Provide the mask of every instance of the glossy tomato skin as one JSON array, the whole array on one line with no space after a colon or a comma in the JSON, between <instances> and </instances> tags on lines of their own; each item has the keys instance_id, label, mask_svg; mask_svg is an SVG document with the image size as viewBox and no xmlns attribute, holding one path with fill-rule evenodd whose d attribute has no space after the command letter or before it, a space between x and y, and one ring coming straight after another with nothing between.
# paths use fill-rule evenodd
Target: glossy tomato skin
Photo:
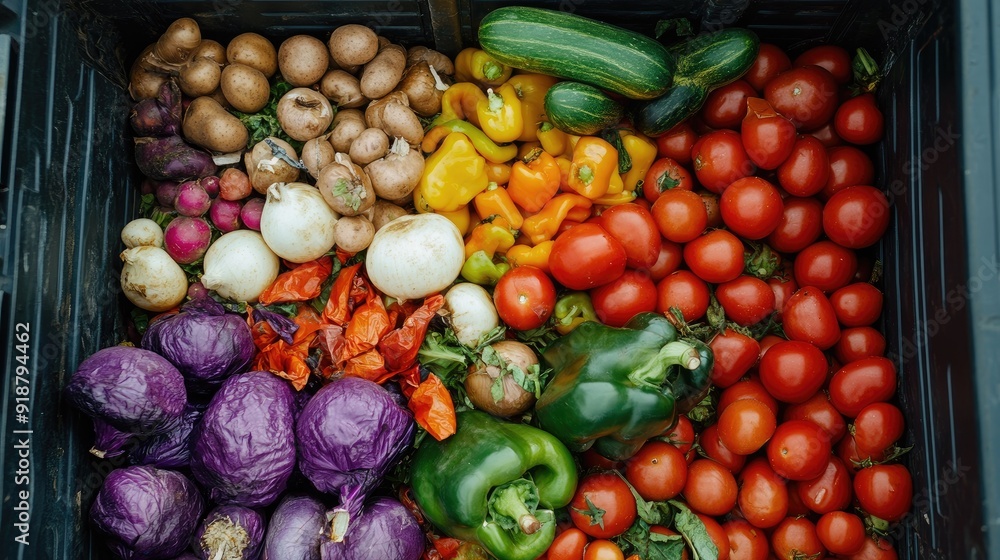
<instances>
[{"instance_id":1,"label":"glossy tomato skin","mask_svg":"<svg viewBox=\"0 0 1000 560\"><path fill-rule=\"evenodd\" d=\"M710 191L721 194L729 185L738 179L752 175L755 170L755 166L749 158L744 148L739 134L730 130L721 130L708 133L700 138L692 149L692 158L695 174L700 184Z\"/></svg>"},{"instance_id":2,"label":"glossy tomato skin","mask_svg":"<svg viewBox=\"0 0 1000 560\"><path fill-rule=\"evenodd\" d=\"M795 258L794 265L794 273L797 284L802 287L810 286L815 287L826 293L830 293L851 283L853 279L858 266L857 256L853 251L830 241L819 241L801 250Z\"/></svg>"},{"instance_id":3,"label":"glossy tomato skin","mask_svg":"<svg viewBox=\"0 0 1000 560\"><path fill-rule=\"evenodd\" d=\"M759 343L751 337L730 328L729 328L713 337L709 342L709 346L714 356L713 368L710 377L713 384L723 389L731 386L747 373L757 362L760 350Z\"/></svg>"},{"instance_id":4,"label":"glossy tomato skin","mask_svg":"<svg viewBox=\"0 0 1000 560\"><path fill-rule=\"evenodd\" d=\"M792 420L785 422L778 426L767 447L767 456L771 466L779 475L787 479L799 481L812 479L822 474L827 466L831 451L831 443L821 428L809 421Z\"/></svg>"},{"instance_id":5,"label":"glossy tomato skin","mask_svg":"<svg viewBox=\"0 0 1000 560\"><path fill-rule=\"evenodd\" d=\"M892 544L887 540L881 538L877 541L870 538L866 538L860 550L852 555L845 557L845 560L898 560L898 556Z\"/></svg>"},{"instance_id":6,"label":"glossy tomato skin","mask_svg":"<svg viewBox=\"0 0 1000 560\"><path fill-rule=\"evenodd\" d=\"M743 238L755 240L763 239L778 227L783 213L783 204L779 190L767 181L758 177L745 177L735 181L727 187L720 197L720 208L723 221L730 230Z\"/></svg>"},{"instance_id":7,"label":"glossy tomato skin","mask_svg":"<svg viewBox=\"0 0 1000 560\"><path fill-rule=\"evenodd\" d=\"M830 167L826 186L822 189L822 196L828 199L836 192L844 188L857 185L870 185L874 180L874 166L870 158L857 148L850 146L837 146L828 149L827 154Z\"/></svg>"},{"instance_id":8,"label":"glossy tomato skin","mask_svg":"<svg viewBox=\"0 0 1000 560\"><path fill-rule=\"evenodd\" d=\"M773 311L775 306L774 293L766 282L755 277L746 275L742 275L735 279L717 286L715 295L728 318L739 325L746 326L754 325L768 317Z\"/></svg>"},{"instance_id":9,"label":"glossy tomato skin","mask_svg":"<svg viewBox=\"0 0 1000 560\"><path fill-rule=\"evenodd\" d=\"M694 145L698 138L697 134L689 122L684 121L656 139L658 151L658 156L672 159L682 165L687 165L691 163L691 152Z\"/></svg>"},{"instance_id":10,"label":"glossy tomato skin","mask_svg":"<svg viewBox=\"0 0 1000 560\"><path fill-rule=\"evenodd\" d=\"M546 273L534 266L522 266L513 268L502 276L495 287L493 298L499 317L509 326L518 330L529 330L540 327L548 320L554 309L556 294L555 287Z\"/></svg>"},{"instance_id":11,"label":"glossy tomato skin","mask_svg":"<svg viewBox=\"0 0 1000 560\"><path fill-rule=\"evenodd\" d=\"M767 536L765 532L753 526L743 519L733 519L721 524L729 539L729 559L734 560L767 560L770 548Z\"/></svg>"},{"instance_id":12,"label":"glossy tomato skin","mask_svg":"<svg viewBox=\"0 0 1000 560\"><path fill-rule=\"evenodd\" d=\"M878 461L885 457L885 452L902 437L905 423L903 415L899 408L889 403L873 403L862 410L854 420L854 437L859 456Z\"/></svg>"},{"instance_id":13,"label":"glossy tomato skin","mask_svg":"<svg viewBox=\"0 0 1000 560\"><path fill-rule=\"evenodd\" d=\"M706 190L701 190L696 192L701 197L707 213L708 219L707 226L711 228L720 228L724 225L719 204L720 195Z\"/></svg>"},{"instance_id":14,"label":"glossy tomato skin","mask_svg":"<svg viewBox=\"0 0 1000 560\"><path fill-rule=\"evenodd\" d=\"M673 445L661 441L651 440L646 443L636 454L627 461L624 475L643 499L650 501L664 501L672 499L682 491L686 482L688 466L684 453Z\"/></svg>"},{"instance_id":15,"label":"glossy tomato skin","mask_svg":"<svg viewBox=\"0 0 1000 560\"><path fill-rule=\"evenodd\" d=\"M672 315L670 308L677 307L682 313L685 322L690 322L701 318L706 313L710 299L710 294L706 283L689 271L680 270L670 274L657 284L657 304L656 309L658 313Z\"/></svg>"},{"instance_id":16,"label":"glossy tomato skin","mask_svg":"<svg viewBox=\"0 0 1000 560\"><path fill-rule=\"evenodd\" d=\"M718 424L714 424L705 428L699 435L699 444L701 448L701 454L711 460L720 465L735 475L745 466L747 456L738 454L728 449L719 437Z\"/></svg>"},{"instance_id":17,"label":"glossy tomato skin","mask_svg":"<svg viewBox=\"0 0 1000 560\"><path fill-rule=\"evenodd\" d=\"M835 130L839 136L848 142L859 145L866 145L878 142L884 135L884 116L876 104L874 97L870 92L848 100L841 104L836 113L834 119Z\"/></svg>"},{"instance_id":18,"label":"glossy tomato skin","mask_svg":"<svg viewBox=\"0 0 1000 560\"><path fill-rule=\"evenodd\" d=\"M595 538L602 539L611 538L625 532L635 519L637 512L635 499L625 481L615 474L609 473L594 473L583 477L579 484L576 494L570 504L569 512L574 525L585 533ZM596 508L604 510L602 525L586 513L590 508L587 500Z\"/></svg>"},{"instance_id":19,"label":"glossy tomato skin","mask_svg":"<svg viewBox=\"0 0 1000 560\"><path fill-rule=\"evenodd\" d=\"M834 77L824 68L810 65L796 68L784 72L767 83L764 89L764 97L779 113L791 119L799 130L808 131L818 128L831 120L837 108L838 90Z\"/></svg>"},{"instance_id":20,"label":"glossy tomato skin","mask_svg":"<svg viewBox=\"0 0 1000 560\"><path fill-rule=\"evenodd\" d=\"M794 60L793 65L795 67L814 65L822 67L829 71L838 85L845 85L851 82L853 75L851 55L844 48L834 45L821 45L805 51Z\"/></svg>"},{"instance_id":21,"label":"glossy tomato skin","mask_svg":"<svg viewBox=\"0 0 1000 560\"><path fill-rule=\"evenodd\" d=\"M716 408L718 413L724 412L729 405L741 400L755 400L764 404L770 409L773 414L777 415L778 411L778 405L776 400L771 396L760 382L758 376L752 376L745 379L740 380L723 390L719 397L719 401Z\"/></svg>"},{"instance_id":22,"label":"glossy tomato skin","mask_svg":"<svg viewBox=\"0 0 1000 560\"><path fill-rule=\"evenodd\" d=\"M787 160L795 147L797 134L794 123L780 115L770 106L766 100L751 96L746 102L747 110L741 124L741 135L744 148L751 161L760 169L771 170L776 169Z\"/></svg>"},{"instance_id":23,"label":"glossy tomato skin","mask_svg":"<svg viewBox=\"0 0 1000 560\"><path fill-rule=\"evenodd\" d=\"M736 503L737 497L737 484L732 472L721 465L709 459L700 459L695 461L689 466L688 477L683 493L690 508L697 512L709 515L720 516L725 514L732 510Z\"/></svg>"},{"instance_id":24,"label":"glossy tomato skin","mask_svg":"<svg viewBox=\"0 0 1000 560\"><path fill-rule=\"evenodd\" d=\"M678 269L682 263L683 254L681 245L673 242L661 239L661 247L656 260L652 267L648 268L650 279L657 283Z\"/></svg>"},{"instance_id":25,"label":"glossy tomato skin","mask_svg":"<svg viewBox=\"0 0 1000 560\"><path fill-rule=\"evenodd\" d=\"M604 539L600 539L591 542L587 545L584 553L583 560L624 560L624 555L619 547L612 541Z\"/></svg>"},{"instance_id":26,"label":"glossy tomato skin","mask_svg":"<svg viewBox=\"0 0 1000 560\"><path fill-rule=\"evenodd\" d=\"M738 130L747 112L747 98L758 96L756 91L746 80L737 80L729 84L720 87L710 92L701 110L702 120L710 127L714 129L727 129Z\"/></svg>"},{"instance_id":27,"label":"glossy tomato skin","mask_svg":"<svg viewBox=\"0 0 1000 560\"><path fill-rule=\"evenodd\" d=\"M893 522L901 520L909 511L912 504L912 481L909 471L905 466L897 464L883 464L861 469L854 477L854 492L861 507L868 513L886 521Z\"/></svg>"},{"instance_id":28,"label":"glossy tomato skin","mask_svg":"<svg viewBox=\"0 0 1000 560\"><path fill-rule=\"evenodd\" d=\"M793 560L795 558L820 558L826 553L818 537L815 526L809 519L801 517L788 517L775 528L771 535L772 551L777 558Z\"/></svg>"},{"instance_id":29,"label":"glossy tomato skin","mask_svg":"<svg viewBox=\"0 0 1000 560\"><path fill-rule=\"evenodd\" d=\"M820 515L844 509L850 505L853 494L851 474L843 461L838 457L830 456L822 473L813 479L793 483L794 490L805 505L809 510Z\"/></svg>"},{"instance_id":30,"label":"glossy tomato skin","mask_svg":"<svg viewBox=\"0 0 1000 560\"><path fill-rule=\"evenodd\" d=\"M815 346L807 342L791 340L774 344L760 360L758 368L761 382L768 392L779 401L789 403L802 403L811 398L825 384L828 365L823 352Z\"/></svg>"},{"instance_id":31,"label":"glossy tomato skin","mask_svg":"<svg viewBox=\"0 0 1000 560\"><path fill-rule=\"evenodd\" d=\"M796 253L804 249L816 241L822 233L822 219L823 205L813 197L803 198L791 196L783 200L783 211L777 226L767 237L767 243L772 249L784 253Z\"/></svg>"},{"instance_id":32,"label":"glossy tomato skin","mask_svg":"<svg viewBox=\"0 0 1000 560\"><path fill-rule=\"evenodd\" d=\"M739 478L740 487L738 497L738 505L745 520L755 527L765 529L776 526L786 517L788 510L788 489L785 481L775 473L765 457L757 457L749 462L740 473Z\"/></svg>"},{"instance_id":33,"label":"glossy tomato skin","mask_svg":"<svg viewBox=\"0 0 1000 560\"><path fill-rule=\"evenodd\" d=\"M752 66L743 77L756 91L762 92L769 81L791 68L791 60L781 48L769 43L760 43L758 54Z\"/></svg>"},{"instance_id":34,"label":"glossy tomato skin","mask_svg":"<svg viewBox=\"0 0 1000 560\"><path fill-rule=\"evenodd\" d=\"M845 365L832 376L829 389L832 403L845 417L854 418L867 406L874 403L887 401L895 394L897 376L895 367L891 360L884 357L869 357Z\"/></svg>"},{"instance_id":35,"label":"glossy tomato skin","mask_svg":"<svg viewBox=\"0 0 1000 560\"><path fill-rule=\"evenodd\" d=\"M744 246L741 240L727 230L715 230L706 233L685 245L683 251L684 261L692 272L704 281L718 284L734 280L743 272L744 264Z\"/></svg>"},{"instance_id":36,"label":"glossy tomato skin","mask_svg":"<svg viewBox=\"0 0 1000 560\"><path fill-rule=\"evenodd\" d=\"M689 190L673 189L658 196L651 209L652 216L660 234L667 240L677 243L686 243L700 236L705 229L708 221L707 211L701 196Z\"/></svg>"},{"instance_id":37,"label":"glossy tomato skin","mask_svg":"<svg viewBox=\"0 0 1000 560\"><path fill-rule=\"evenodd\" d=\"M838 321L844 327L859 327L872 325L878 318L881 313L883 302L883 294L879 289L867 282L856 282L837 290L829 297Z\"/></svg>"},{"instance_id":38,"label":"glossy tomato skin","mask_svg":"<svg viewBox=\"0 0 1000 560\"><path fill-rule=\"evenodd\" d=\"M778 323L783 322L783 312L788 300L798 290L798 286L794 279L794 277L790 272L780 277L771 277L767 282L771 288L775 298L775 310L777 314L775 318Z\"/></svg>"},{"instance_id":39,"label":"glossy tomato skin","mask_svg":"<svg viewBox=\"0 0 1000 560\"><path fill-rule=\"evenodd\" d=\"M772 435L776 427L777 421L774 411L765 403L752 399L744 399L735 402L719 412L717 426L720 441L726 448L739 455L750 455L760 449Z\"/></svg>"},{"instance_id":40,"label":"glossy tomato skin","mask_svg":"<svg viewBox=\"0 0 1000 560\"><path fill-rule=\"evenodd\" d=\"M680 415L670 433L663 435L669 442L680 450L686 456L688 464L691 462L690 453L696 440L696 436L693 425L685 415Z\"/></svg>"},{"instance_id":41,"label":"glossy tomato skin","mask_svg":"<svg viewBox=\"0 0 1000 560\"><path fill-rule=\"evenodd\" d=\"M837 135L832 121L819 128L808 133L808 135L820 141L823 146L827 148L838 146L843 144L843 140Z\"/></svg>"},{"instance_id":42,"label":"glossy tomato skin","mask_svg":"<svg viewBox=\"0 0 1000 560\"><path fill-rule=\"evenodd\" d=\"M674 159L667 157L662 157L654 162L650 167L643 181L643 194L646 200L652 203L663 193L675 189L691 191L695 187L690 172Z\"/></svg>"},{"instance_id":43,"label":"glossy tomato skin","mask_svg":"<svg viewBox=\"0 0 1000 560\"><path fill-rule=\"evenodd\" d=\"M871 327L850 327L842 330L840 338L833 349L835 357L842 363L848 363L872 356L884 356L886 347L886 341L883 335L877 330Z\"/></svg>"},{"instance_id":44,"label":"glossy tomato skin","mask_svg":"<svg viewBox=\"0 0 1000 560\"><path fill-rule=\"evenodd\" d=\"M621 243L625 250L627 266L633 268L649 268L653 266L659 256L662 241L655 222L649 210L637 204L629 203L610 207L601 214L598 223L613 237Z\"/></svg>"},{"instance_id":45,"label":"glossy tomato skin","mask_svg":"<svg viewBox=\"0 0 1000 560\"><path fill-rule=\"evenodd\" d=\"M843 417L830 402L829 397L825 392L819 391L810 398L804 402L790 405L784 410L783 420L803 420L810 421L821 427L831 443L837 443L847 434L847 424Z\"/></svg>"},{"instance_id":46,"label":"glossy tomato skin","mask_svg":"<svg viewBox=\"0 0 1000 560\"><path fill-rule=\"evenodd\" d=\"M576 527L572 527L558 534L554 539L547 552L547 560L583 560L584 552L588 542L588 536L582 531Z\"/></svg>"},{"instance_id":47,"label":"glossy tomato skin","mask_svg":"<svg viewBox=\"0 0 1000 560\"><path fill-rule=\"evenodd\" d=\"M803 135L797 139L788 157L777 169L778 182L785 191L794 196L803 197L809 197L821 192L826 185L830 174L830 165L826 147L815 137L808 135Z\"/></svg>"},{"instance_id":48,"label":"glossy tomato skin","mask_svg":"<svg viewBox=\"0 0 1000 560\"><path fill-rule=\"evenodd\" d=\"M879 240L888 228L890 217L890 210L888 200L882 192L872 187L864 185L857 185L840 189L830 197L823 209L823 229L827 236L833 241L842 246L855 249L871 246Z\"/></svg>"},{"instance_id":49,"label":"glossy tomato skin","mask_svg":"<svg viewBox=\"0 0 1000 560\"><path fill-rule=\"evenodd\" d=\"M591 299L598 318L601 322L614 327L624 326L626 322L638 313L654 311L657 304L657 289L653 282L645 272L633 270L626 270L622 275L609 283L590 290Z\"/></svg>"},{"instance_id":50,"label":"glossy tomato skin","mask_svg":"<svg viewBox=\"0 0 1000 560\"><path fill-rule=\"evenodd\" d=\"M859 552L864 544L866 537L864 524L860 517L851 513L840 511L823 514L817 522L817 534L824 547L832 554L847 555Z\"/></svg>"},{"instance_id":51,"label":"glossy tomato skin","mask_svg":"<svg viewBox=\"0 0 1000 560\"><path fill-rule=\"evenodd\" d=\"M783 325L786 335L791 339L812 343L822 350L830 349L840 337L840 330L832 305L819 288L806 286L801 288L790 297L784 308L782 318Z\"/></svg>"},{"instance_id":52,"label":"glossy tomato skin","mask_svg":"<svg viewBox=\"0 0 1000 560\"><path fill-rule=\"evenodd\" d=\"M627 253L622 244L598 224L582 223L558 235L553 244L549 260L550 271L555 279L565 287L576 290L585 290L608 283L622 275L627 265Z\"/></svg>"}]
</instances>

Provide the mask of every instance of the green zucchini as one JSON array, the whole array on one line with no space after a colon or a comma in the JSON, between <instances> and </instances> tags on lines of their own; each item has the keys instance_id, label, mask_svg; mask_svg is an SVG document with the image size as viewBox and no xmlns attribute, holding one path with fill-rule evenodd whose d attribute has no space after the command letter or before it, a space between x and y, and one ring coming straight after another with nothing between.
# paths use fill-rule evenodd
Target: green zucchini
<instances>
[{"instance_id":1,"label":"green zucchini","mask_svg":"<svg viewBox=\"0 0 1000 560\"><path fill-rule=\"evenodd\" d=\"M553 126L570 134L583 135L592 135L603 129L618 124L624 113L623 106L600 90L590 85L574 82L559 82L549 89L544 99L544 108L546 116Z\"/></svg>"},{"instance_id":2,"label":"green zucchini","mask_svg":"<svg viewBox=\"0 0 1000 560\"><path fill-rule=\"evenodd\" d=\"M611 25L561 11L524 7L503 7L490 12L481 22L478 33L481 48L500 62L517 68L586 83L634 99L653 99L665 93L672 82L676 61L665 47L652 38Z\"/></svg>"},{"instance_id":3,"label":"green zucchini","mask_svg":"<svg viewBox=\"0 0 1000 560\"><path fill-rule=\"evenodd\" d=\"M745 29L733 28L710 34L701 35L671 48L671 52L677 57L677 68L674 79L674 86L665 95L641 105L633 115L634 123L642 133L651 136L658 136L663 134L695 113L701 108L710 91L739 79L752 65L756 58L759 46L759 39L753 32Z\"/></svg>"}]
</instances>

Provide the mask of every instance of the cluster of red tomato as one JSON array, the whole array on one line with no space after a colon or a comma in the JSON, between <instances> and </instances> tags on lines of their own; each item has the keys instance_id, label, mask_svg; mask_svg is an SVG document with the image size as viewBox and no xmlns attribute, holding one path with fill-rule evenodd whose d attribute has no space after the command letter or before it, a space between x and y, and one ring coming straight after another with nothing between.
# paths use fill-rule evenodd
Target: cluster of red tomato
<instances>
[{"instance_id":1,"label":"cluster of red tomato","mask_svg":"<svg viewBox=\"0 0 1000 560\"><path fill-rule=\"evenodd\" d=\"M621 245L604 244L596 234L574 227L560 235L550 259L571 261L577 274L598 277L608 273L608 263L658 256L652 268L632 268L590 292L599 318L618 325L639 311L679 312L687 324L703 320L716 299L728 323L709 343L716 357L712 380L718 390L714 416L698 430L683 416L671 434L650 443L625 464L612 464L590 452L584 458L592 467L617 468L645 501L682 498L705 524L722 560L823 558L827 555L854 560L895 560L887 529L906 515L912 502L912 481L906 468L896 462L905 419L892 403L897 379L894 363L885 357L885 337L873 327L882 311L883 295L871 282L871 258L862 251L876 243L889 226L888 200L873 184L874 170L870 158L854 145L874 144L883 136L883 118L870 92L851 97L852 61L846 50L830 45L811 49L792 62L779 48L764 43L752 69L743 79L712 92L699 116L658 139L660 157L643 182L646 202L614 207L596 219ZM570 512L576 526L560 533L547 555L548 560L598 560L622 558L617 547L606 540L622 533L636 520L636 500L620 476L604 473L584 476ZM761 333L760 325L768 320L779 323L785 337ZM576 511L603 509L601 527ZM760 243L775 250L760 252Z\"/></svg>"}]
</instances>

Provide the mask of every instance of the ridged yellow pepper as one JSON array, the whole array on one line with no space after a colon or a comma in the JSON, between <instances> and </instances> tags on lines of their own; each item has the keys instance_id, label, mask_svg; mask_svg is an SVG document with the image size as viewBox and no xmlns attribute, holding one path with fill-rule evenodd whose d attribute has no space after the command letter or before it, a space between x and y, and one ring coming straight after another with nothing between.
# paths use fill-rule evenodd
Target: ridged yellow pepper
<instances>
[{"instance_id":1,"label":"ridged yellow pepper","mask_svg":"<svg viewBox=\"0 0 1000 560\"><path fill-rule=\"evenodd\" d=\"M507 81L512 73L512 68L501 63L485 52L480 49L470 47L459 52L455 59L455 77L458 82L475 82L484 87L494 87Z\"/></svg>"},{"instance_id":2,"label":"ridged yellow pepper","mask_svg":"<svg viewBox=\"0 0 1000 560\"><path fill-rule=\"evenodd\" d=\"M485 170L486 161L477 151L471 140L464 133L452 132L445 138L443 144L425 161L425 169L418 186L422 199L427 206L438 212L453 212L468 204L478 194L486 189L489 183Z\"/></svg>"},{"instance_id":3,"label":"ridged yellow pepper","mask_svg":"<svg viewBox=\"0 0 1000 560\"><path fill-rule=\"evenodd\" d=\"M477 214L484 219L495 216L506 221L511 229L518 230L523 223L524 218L512 199L507 189L499 187L496 183L491 182L486 191L475 196L474 203Z\"/></svg>"},{"instance_id":4,"label":"ridged yellow pepper","mask_svg":"<svg viewBox=\"0 0 1000 560\"><path fill-rule=\"evenodd\" d=\"M441 113L432 122L433 127L454 120L462 120L467 119L475 125L479 126L478 117L476 113L476 109L479 102L487 97L476 84L465 82L460 82L450 86L442 95L442 106Z\"/></svg>"},{"instance_id":5,"label":"ridged yellow pepper","mask_svg":"<svg viewBox=\"0 0 1000 560\"><path fill-rule=\"evenodd\" d=\"M645 177L649 169L657 157L657 146L645 136L622 131L622 144L631 159L631 168L622 176L625 191L634 191Z\"/></svg>"},{"instance_id":6,"label":"ridged yellow pepper","mask_svg":"<svg viewBox=\"0 0 1000 560\"><path fill-rule=\"evenodd\" d=\"M513 86L521 102L524 125L522 133L517 140L524 142L530 142L538 140L538 126L544 119L544 98L549 88L557 82L557 78L541 74L527 73L512 76L507 83Z\"/></svg>"},{"instance_id":7,"label":"ridged yellow pepper","mask_svg":"<svg viewBox=\"0 0 1000 560\"><path fill-rule=\"evenodd\" d=\"M465 135L473 144L478 152L489 161L496 163L504 163L516 157L517 151L517 146L512 144L503 146L498 145L481 130L471 123L463 120L451 120L435 126L426 133L421 144L421 150L425 153L434 152L440 142L452 133L460 133Z\"/></svg>"},{"instance_id":8,"label":"ridged yellow pepper","mask_svg":"<svg viewBox=\"0 0 1000 560\"><path fill-rule=\"evenodd\" d=\"M522 132L524 124L521 105L513 86L505 84L494 90L488 90L486 98L480 100L477 104L477 114L480 126L485 134L494 141L500 143L508 143L518 139Z\"/></svg>"}]
</instances>

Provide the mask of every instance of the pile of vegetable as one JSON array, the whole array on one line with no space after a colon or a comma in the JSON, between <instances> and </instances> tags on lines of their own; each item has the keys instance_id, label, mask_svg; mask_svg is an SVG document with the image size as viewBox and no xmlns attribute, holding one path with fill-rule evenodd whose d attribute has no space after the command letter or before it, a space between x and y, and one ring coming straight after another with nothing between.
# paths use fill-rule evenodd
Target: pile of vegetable
<instances>
[{"instance_id":1,"label":"pile of vegetable","mask_svg":"<svg viewBox=\"0 0 1000 560\"><path fill-rule=\"evenodd\" d=\"M130 303L134 339L99 351L81 363L65 389L70 402L94 420L94 455L118 462L91 506L92 525L119 558L448 560L491 557L506 560L897 558L888 534L910 510L913 482L900 460L904 418L892 400L898 377L877 324L883 305L873 247L888 228L889 209L864 148L882 138L884 119L873 101L878 72L868 53L821 45L794 58L739 27L663 41L564 12L506 6L488 14L479 27L480 48L466 48L453 59L423 46L405 48L361 25L341 25L325 40L300 34L275 45L255 32L239 35L225 46L203 37L194 19L179 19L137 58L130 75L137 164L144 175L142 216L124 227L121 284Z\"/></svg>"}]
</instances>

